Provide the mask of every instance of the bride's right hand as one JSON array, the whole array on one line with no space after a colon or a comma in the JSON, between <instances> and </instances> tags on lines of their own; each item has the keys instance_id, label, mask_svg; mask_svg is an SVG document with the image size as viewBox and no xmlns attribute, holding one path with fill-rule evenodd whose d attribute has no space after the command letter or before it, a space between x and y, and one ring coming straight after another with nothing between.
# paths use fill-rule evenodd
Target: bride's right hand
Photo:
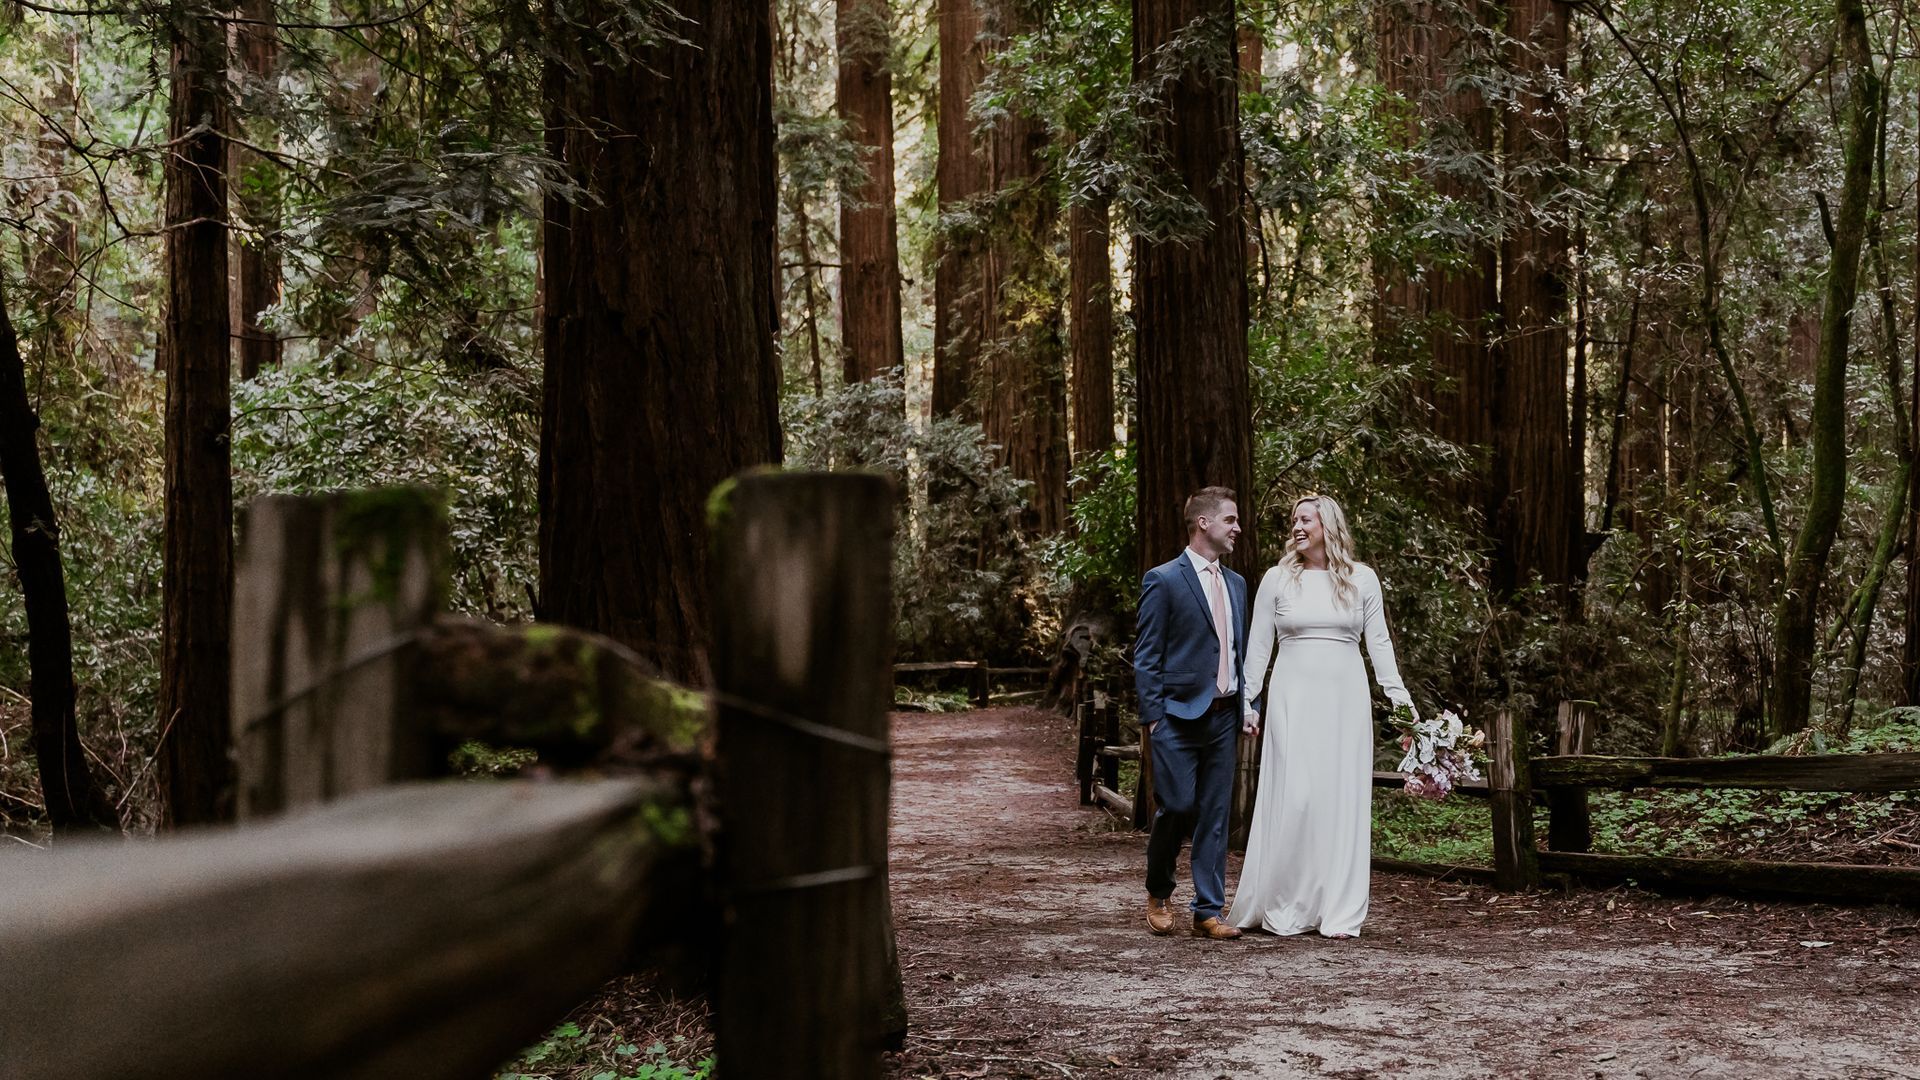
<instances>
[{"instance_id":1,"label":"bride's right hand","mask_svg":"<svg viewBox=\"0 0 1920 1080\"><path fill-rule=\"evenodd\" d=\"M1248 710L1243 716L1243 722L1242 729L1244 733L1250 736L1258 735L1260 730L1260 718L1258 713Z\"/></svg>"}]
</instances>

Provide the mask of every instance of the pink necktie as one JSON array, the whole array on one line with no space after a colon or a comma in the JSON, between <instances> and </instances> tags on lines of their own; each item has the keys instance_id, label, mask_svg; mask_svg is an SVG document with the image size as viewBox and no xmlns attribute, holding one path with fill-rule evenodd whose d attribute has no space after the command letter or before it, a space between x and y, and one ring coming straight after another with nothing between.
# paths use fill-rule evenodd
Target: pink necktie
<instances>
[{"instance_id":1,"label":"pink necktie","mask_svg":"<svg viewBox=\"0 0 1920 1080\"><path fill-rule=\"evenodd\" d=\"M1217 566L1208 566L1211 612L1217 635L1219 655L1216 683L1217 694L1225 695L1231 684L1229 655L1230 651L1228 624L1229 620L1223 578Z\"/></svg>"}]
</instances>

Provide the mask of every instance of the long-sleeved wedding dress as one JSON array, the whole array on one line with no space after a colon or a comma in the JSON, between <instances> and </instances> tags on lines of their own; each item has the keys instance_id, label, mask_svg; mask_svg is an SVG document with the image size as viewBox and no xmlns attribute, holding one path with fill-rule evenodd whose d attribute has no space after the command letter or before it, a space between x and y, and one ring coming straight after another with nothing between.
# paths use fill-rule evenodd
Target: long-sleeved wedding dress
<instances>
[{"instance_id":1,"label":"long-sleeved wedding dress","mask_svg":"<svg viewBox=\"0 0 1920 1080\"><path fill-rule=\"evenodd\" d=\"M1363 638L1379 684L1394 703L1412 704L1398 673L1378 576L1363 563L1353 568L1354 602L1341 604L1330 571L1303 570L1296 578L1277 566L1266 573L1257 591L1242 684L1252 696L1266 683L1263 754L1247 854L1227 922L1242 929L1258 925L1275 934L1290 935L1316 929L1324 936L1357 935L1368 911L1374 721L1360 645Z\"/></svg>"}]
</instances>

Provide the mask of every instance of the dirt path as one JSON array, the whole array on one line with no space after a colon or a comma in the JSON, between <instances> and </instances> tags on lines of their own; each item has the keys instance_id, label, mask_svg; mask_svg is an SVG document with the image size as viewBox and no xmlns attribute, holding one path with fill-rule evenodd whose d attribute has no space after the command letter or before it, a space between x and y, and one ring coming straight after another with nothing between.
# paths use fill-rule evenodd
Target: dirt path
<instances>
[{"instance_id":1,"label":"dirt path","mask_svg":"<svg viewBox=\"0 0 1920 1080\"><path fill-rule=\"evenodd\" d=\"M1920 1077L1920 912L1660 898L1622 890L1506 897L1480 887L1376 874L1371 917L1362 939L1345 942L1252 935L1238 943L1150 937L1142 917L1144 839L1077 803L1067 722L1032 710L992 710L970 714L897 714L892 881L913 1034L891 1063L893 1076L1322 1077L1420 1076L1663 1077Z\"/></svg>"}]
</instances>

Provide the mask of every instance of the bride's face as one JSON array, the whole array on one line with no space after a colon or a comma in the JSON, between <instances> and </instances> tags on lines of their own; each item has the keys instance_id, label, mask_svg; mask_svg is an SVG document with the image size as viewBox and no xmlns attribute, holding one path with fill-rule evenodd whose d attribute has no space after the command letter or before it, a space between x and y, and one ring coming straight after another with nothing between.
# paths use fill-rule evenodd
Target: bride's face
<instances>
[{"instance_id":1,"label":"bride's face","mask_svg":"<svg viewBox=\"0 0 1920 1080\"><path fill-rule=\"evenodd\" d=\"M1311 502L1302 502L1295 507L1289 541L1296 551L1303 556L1314 556L1324 551L1324 530L1315 504Z\"/></svg>"}]
</instances>

